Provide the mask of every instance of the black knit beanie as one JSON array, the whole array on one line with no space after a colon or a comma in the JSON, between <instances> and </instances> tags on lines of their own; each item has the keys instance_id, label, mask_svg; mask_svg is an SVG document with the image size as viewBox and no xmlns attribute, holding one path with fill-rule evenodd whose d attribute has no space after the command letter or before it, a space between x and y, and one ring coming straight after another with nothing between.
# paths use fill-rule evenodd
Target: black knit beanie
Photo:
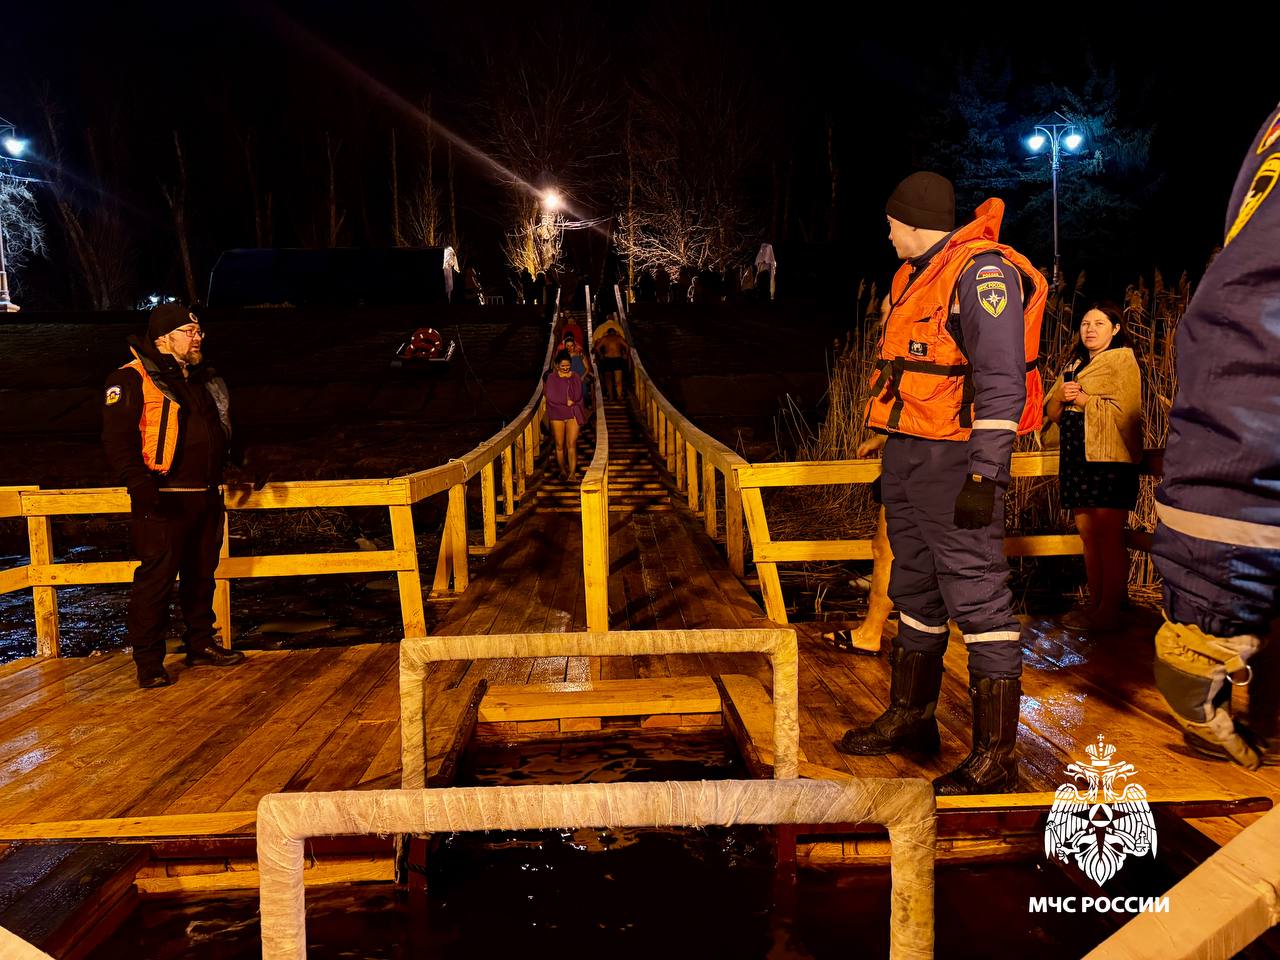
<instances>
[{"instance_id":1,"label":"black knit beanie","mask_svg":"<svg viewBox=\"0 0 1280 960\"><path fill-rule=\"evenodd\" d=\"M912 174L899 183L887 202L885 213L906 225L928 230L951 231L955 225L955 202L953 185L947 178L932 172L923 171Z\"/></svg>"},{"instance_id":2,"label":"black knit beanie","mask_svg":"<svg viewBox=\"0 0 1280 960\"><path fill-rule=\"evenodd\" d=\"M163 337L172 331L187 324L194 322L193 317L188 307L176 301L162 304L152 309L149 316L148 331L148 338L152 342Z\"/></svg>"}]
</instances>

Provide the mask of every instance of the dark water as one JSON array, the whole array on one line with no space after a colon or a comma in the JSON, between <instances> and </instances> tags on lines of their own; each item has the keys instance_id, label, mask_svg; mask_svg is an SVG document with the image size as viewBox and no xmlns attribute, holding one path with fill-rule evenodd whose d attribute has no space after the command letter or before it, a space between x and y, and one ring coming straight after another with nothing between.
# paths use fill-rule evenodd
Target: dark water
<instances>
[{"instance_id":1,"label":"dark water","mask_svg":"<svg viewBox=\"0 0 1280 960\"><path fill-rule=\"evenodd\" d=\"M682 830L588 829L437 836L426 858L426 893L381 883L309 890L307 895L309 958L495 957L727 958L887 958L890 879L886 869L802 869L793 877L776 872L771 832L762 828ZM1028 914L1027 897L1079 894L1059 869L1040 863L938 868L937 957L984 958L1001 956L1059 960L1080 957L1108 932L1095 920L1072 915ZM512 746L477 745L465 760L460 780L468 784L602 782L736 777L742 774L721 730L694 736L646 735ZM255 892L217 897L148 898L93 958L236 960L259 957L260 935Z\"/></svg>"},{"instance_id":2,"label":"dark water","mask_svg":"<svg viewBox=\"0 0 1280 960\"><path fill-rule=\"evenodd\" d=\"M778 881L757 851L713 835L684 838L653 833L621 849L585 850L568 837L536 847L514 846L449 863L450 879L423 896L386 883L307 891L309 958L441 958L584 957L812 958L816 960L888 957L888 872L850 869L802 870L794 883ZM1108 932L1097 919L1076 915L1028 914L1027 896L1079 894L1058 870L1040 864L938 869L936 951L938 958L1075 960L1101 941ZM93 957L126 960L247 960L261 956L255 892L212 898L149 899Z\"/></svg>"}]
</instances>

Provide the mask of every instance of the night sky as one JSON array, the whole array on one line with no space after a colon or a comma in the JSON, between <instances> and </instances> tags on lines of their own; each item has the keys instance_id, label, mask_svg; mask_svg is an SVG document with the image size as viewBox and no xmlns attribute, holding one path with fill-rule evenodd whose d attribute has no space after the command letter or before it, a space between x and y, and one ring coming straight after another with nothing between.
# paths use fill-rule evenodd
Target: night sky
<instances>
[{"instance_id":1,"label":"night sky","mask_svg":"<svg viewBox=\"0 0 1280 960\"><path fill-rule=\"evenodd\" d=\"M129 288L137 294L180 286L173 227L159 185L174 178L173 130L179 130L187 154L192 247L201 286L220 250L255 243L244 148L246 137L256 144L259 182L273 193L274 245L307 246L318 242L327 187L326 131L337 148L336 173L344 219L339 245L389 245L389 136L397 129L402 185L411 176L420 124L412 110L430 95L433 116L483 152L491 147L493 95L516 65L585 71L589 91L612 104L590 156L582 157L572 198L582 212L605 216L617 209L625 92L648 76L669 76L694 89L708 76L737 92L738 122L752 144L741 184L758 213L758 240L774 239L781 254L819 261L844 278L886 279L894 264L882 221L885 195L930 151L931 125L974 62L982 58L1008 68L1015 94L1049 82L1078 87L1092 70L1115 70L1119 119L1130 128L1152 130L1145 193L1120 257L1091 250L1087 236L1062 253L1068 273L1085 263L1098 278L1092 293L1115 297L1138 272L1199 273L1222 234L1226 202L1247 142L1275 108L1279 90L1265 39L1253 43L1232 24L1187 23L1184 32L1157 33L1148 21L1084 24L1079 10L1063 9L1060 30L1031 29L1032 13L1001 14L998 7L955 10L953 22L932 21L926 9L840 24L816 5L554 4L554 9L473 3L321 3L287 4L8 4L0 37L0 114L17 123L40 155L48 146L43 101L56 105L66 163L86 189L115 199L131 248ZM463 150L455 152L459 253L491 278L505 268L498 244L510 221L509 191L485 164ZM66 251L51 220L50 260L30 264L21 280L27 308L82 306L66 268ZM1048 262L1048 222L1013 238L1039 263ZM840 177L835 227L829 224L828 126ZM434 178L444 183L444 143L438 138ZM530 180L555 180L557 171L520 170ZM1019 131L1009 124L1010 149L1016 151Z\"/></svg>"}]
</instances>

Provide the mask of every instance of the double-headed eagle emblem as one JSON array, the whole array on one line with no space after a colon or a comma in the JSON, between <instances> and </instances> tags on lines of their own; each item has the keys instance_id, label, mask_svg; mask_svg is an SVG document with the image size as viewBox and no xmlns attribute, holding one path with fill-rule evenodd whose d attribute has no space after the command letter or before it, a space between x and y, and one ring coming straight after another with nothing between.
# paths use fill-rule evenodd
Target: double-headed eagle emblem
<instances>
[{"instance_id":1,"label":"double-headed eagle emblem","mask_svg":"<svg viewBox=\"0 0 1280 960\"><path fill-rule=\"evenodd\" d=\"M1086 746L1089 762L1068 764L1066 771L1075 781L1058 787L1045 829L1045 851L1047 857L1075 863L1084 873L1101 886L1115 876L1129 856L1156 855L1156 828L1144 787L1127 781L1137 771L1132 764L1115 759L1116 746L1104 743L1103 735L1098 735L1097 743Z\"/></svg>"}]
</instances>

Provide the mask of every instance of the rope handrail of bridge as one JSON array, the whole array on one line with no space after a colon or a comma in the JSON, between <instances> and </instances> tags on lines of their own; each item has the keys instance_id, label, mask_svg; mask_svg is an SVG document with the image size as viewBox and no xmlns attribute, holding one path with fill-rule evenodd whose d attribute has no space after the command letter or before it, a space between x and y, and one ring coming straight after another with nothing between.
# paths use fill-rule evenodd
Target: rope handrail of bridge
<instances>
[{"instance_id":1,"label":"rope handrail of bridge","mask_svg":"<svg viewBox=\"0 0 1280 960\"><path fill-rule=\"evenodd\" d=\"M609 630L608 583L610 565L609 544L609 495L608 480L609 440L601 373L597 370L593 388L595 415L595 447L591 463L586 469L580 487L584 585L587 626L589 631L602 632ZM595 345L590 285L585 288L587 320L586 337L588 351Z\"/></svg>"},{"instance_id":2,"label":"rope handrail of bridge","mask_svg":"<svg viewBox=\"0 0 1280 960\"><path fill-rule=\"evenodd\" d=\"M795 461L756 464L744 463L736 468L737 483L742 492L742 502L767 616L774 622L786 624L788 619L777 565L782 562L829 562L873 559L873 539L848 539L772 541L762 495L762 488L858 484L874 482L881 474L880 459L857 460ZM1004 537L1004 551L1008 556L1067 556L1083 554L1083 544L1078 534L1042 534ZM1057 476L1060 458L1058 452L1023 452L1013 454L1010 471L1013 478ZM1146 450L1139 471L1158 476L1162 470L1163 450ZM1149 552L1153 536L1150 532L1129 530L1126 534L1128 546Z\"/></svg>"},{"instance_id":3,"label":"rope handrail of bridge","mask_svg":"<svg viewBox=\"0 0 1280 960\"><path fill-rule=\"evenodd\" d=\"M758 629L652 630L600 632L417 637L404 637L399 648L399 682L401 710L401 784L406 789L422 788L426 782L426 684L429 665L437 661L588 656L656 656L705 653L758 653L769 657L773 673L774 776L783 779L797 776L799 758L798 679L798 648L795 630L788 628Z\"/></svg>"},{"instance_id":4,"label":"rope handrail of bridge","mask_svg":"<svg viewBox=\"0 0 1280 960\"><path fill-rule=\"evenodd\" d=\"M677 487L686 493L688 506L694 513L698 510L700 489L706 533L714 539L718 530L716 476L717 471L722 475L724 487L725 545L728 564L738 578L745 576L743 512L741 489L737 480L738 470L751 464L724 444L704 432L676 408L654 383L641 360L628 322L621 292L614 287L620 322L627 342L633 369L635 390L641 414L669 473L675 478ZM701 455L701 471L697 466Z\"/></svg>"},{"instance_id":5,"label":"rope handrail of bridge","mask_svg":"<svg viewBox=\"0 0 1280 960\"><path fill-rule=\"evenodd\" d=\"M386 572L396 574L404 635L425 634L425 616L412 506L424 499L448 491L449 503L432 589L434 595L464 591L469 584L466 503L466 484L480 473L484 551L493 548L497 539L497 486L494 463L501 457L503 515L509 518L525 495L525 481L534 471L545 410L542 376L554 352L558 296L541 369L531 399L506 427L462 456L432 468L392 478L268 482L258 491L246 485L224 485L224 501L227 511L384 506L390 510L392 549L347 552L230 556L229 521L224 519L222 550L215 578L214 616L224 644L231 645L230 581L245 578ZM36 486L0 487L0 519L26 518L30 563L0 570L0 594L32 589L37 656L60 656L60 627L56 591L57 587L131 583L137 560L79 563L55 562L51 517L61 516L129 513L131 501L125 488L42 489Z\"/></svg>"},{"instance_id":6,"label":"rope handrail of bridge","mask_svg":"<svg viewBox=\"0 0 1280 960\"><path fill-rule=\"evenodd\" d=\"M306 841L312 836L437 833L594 827L687 827L824 823L875 823L887 827L890 841L890 956L896 960L924 960L933 956L936 829L935 801L929 782L918 779L868 779L845 782L791 779L783 780L604 783L269 794L258 805L257 855L259 864L262 953L264 960L302 960L306 955L304 860Z\"/></svg>"}]
</instances>

